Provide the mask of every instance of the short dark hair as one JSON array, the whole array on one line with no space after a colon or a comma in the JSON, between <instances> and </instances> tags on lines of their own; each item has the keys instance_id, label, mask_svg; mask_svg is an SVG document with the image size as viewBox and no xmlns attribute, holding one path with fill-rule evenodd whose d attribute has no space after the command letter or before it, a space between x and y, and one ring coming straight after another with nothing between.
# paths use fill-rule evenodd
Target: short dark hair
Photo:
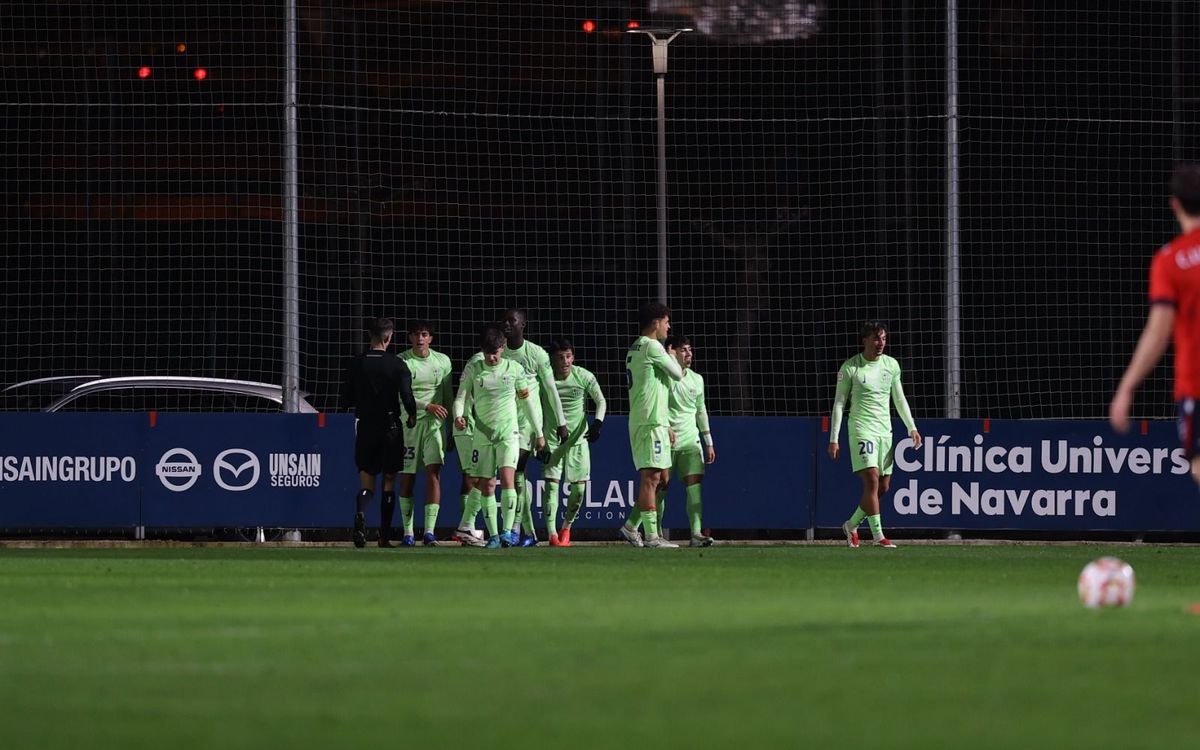
<instances>
[{"instance_id":1,"label":"short dark hair","mask_svg":"<svg viewBox=\"0 0 1200 750\"><path fill-rule=\"evenodd\" d=\"M407 332L410 334L414 334L422 331L426 331L433 335L434 333L434 328L430 320L420 319L409 320L407 327Z\"/></svg>"},{"instance_id":2,"label":"short dark hair","mask_svg":"<svg viewBox=\"0 0 1200 750\"><path fill-rule=\"evenodd\" d=\"M671 335L666 339L665 348L680 348L684 346L692 346L692 341L688 336L682 335Z\"/></svg>"},{"instance_id":3,"label":"short dark hair","mask_svg":"<svg viewBox=\"0 0 1200 750\"><path fill-rule=\"evenodd\" d=\"M569 339L564 336L555 336L552 340L547 350L550 355L552 356L559 351L574 351L574 346L570 339Z\"/></svg>"},{"instance_id":4,"label":"short dark hair","mask_svg":"<svg viewBox=\"0 0 1200 750\"><path fill-rule=\"evenodd\" d=\"M1200 216L1200 164L1178 164L1174 169L1170 183L1170 190L1171 196L1176 198L1184 212L1190 216Z\"/></svg>"},{"instance_id":5,"label":"short dark hair","mask_svg":"<svg viewBox=\"0 0 1200 750\"><path fill-rule=\"evenodd\" d=\"M368 332L373 341L381 341L394 331L394 323L390 318L382 317L370 319L367 326Z\"/></svg>"},{"instance_id":6,"label":"short dark hair","mask_svg":"<svg viewBox=\"0 0 1200 750\"><path fill-rule=\"evenodd\" d=\"M642 304L639 310L639 330L643 330L650 326L655 321L669 316L670 312L669 308L665 304L655 301L649 301Z\"/></svg>"},{"instance_id":7,"label":"short dark hair","mask_svg":"<svg viewBox=\"0 0 1200 750\"><path fill-rule=\"evenodd\" d=\"M503 348L506 343L502 330L490 326L485 329L481 338L481 350L485 353L491 353Z\"/></svg>"},{"instance_id":8,"label":"short dark hair","mask_svg":"<svg viewBox=\"0 0 1200 750\"><path fill-rule=\"evenodd\" d=\"M887 332L888 328L886 323L878 320L869 320L862 325L860 338L865 339L873 336L882 332Z\"/></svg>"}]
</instances>

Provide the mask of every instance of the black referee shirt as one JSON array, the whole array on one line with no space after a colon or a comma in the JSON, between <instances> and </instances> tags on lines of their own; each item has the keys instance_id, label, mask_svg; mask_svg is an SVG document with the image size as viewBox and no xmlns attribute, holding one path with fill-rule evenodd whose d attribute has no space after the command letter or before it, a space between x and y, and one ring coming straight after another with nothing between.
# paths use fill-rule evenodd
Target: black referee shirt
<instances>
[{"instance_id":1,"label":"black referee shirt","mask_svg":"<svg viewBox=\"0 0 1200 750\"><path fill-rule=\"evenodd\" d=\"M354 356L347 366L342 387L342 403L345 408L354 410L360 421L380 422L398 413L401 402L409 414L416 417L417 409L411 387L411 372L400 358L388 351L373 349Z\"/></svg>"}]
</instances>

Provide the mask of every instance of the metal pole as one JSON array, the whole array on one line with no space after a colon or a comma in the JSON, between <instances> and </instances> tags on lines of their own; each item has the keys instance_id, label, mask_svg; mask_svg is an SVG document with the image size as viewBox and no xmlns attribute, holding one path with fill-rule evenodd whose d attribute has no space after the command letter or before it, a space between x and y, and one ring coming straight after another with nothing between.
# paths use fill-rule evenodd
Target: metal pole
<instances>
[{"instance_id":1,"label":"metal pole","mask_svg":"<svg viewBox=\"0 0 1200 750\"><path fill-rule=\"evenodd\" d=\"M297 46L296 29L297 21L296 0L288 0L286 7L285 31L286 39L286 65L284 95L284 114L285 136L283 159L284 196L283 200L284 324L282 391L284 412L289 413L299 412L299 340L298 271L299 267L298 236L298 146L297 123Z\"/></svg>"},{"instance_id":2,"label":"metal pole","mask_svg":"<svg viewBox=\"0 0 1200 750\"><path fill-rule=\"evenodd\" d=\"M669 44L682 33L693 30L689 28L654 29L630 28L627 32L645 34L651 41L653 68L656 80L657 120L657 215L658 247L657 270L658 301L666 305L668 296L667 223L667 194L665 90L665 78L667 70Z\"/></svg>"},{"instance_id":3,"label":"metal pole","mask_svg":"<svg viewBox=\"0 0 1200 750\"><path fill-rule=\"evenodd\" d=\"M956 0L947 0L947 25L946 42L947 88L946 111L947 167L946 290L946 359L947 363L946 386L946 418L956 418L960 416L961 362L961 316L959 192L958 95L957 19Z\"/></svg>"},{"instance_id":4,"label":"metal pole","mask_svg":"<svg viewBox=\"0 0 1200 750\"><path fill-rule=\"evenodd\" d=\"M657 209L658 251L657 267L658 289L658 301L663 304L667 304L668 294L667 223L667 186L665 112L665 74L657 74L656 78L657 96L657 126L658 130L657 157L657 178L658 182ZM666 56L666 45L662 45L663 55Z\"/></svg>"}]
</instances>

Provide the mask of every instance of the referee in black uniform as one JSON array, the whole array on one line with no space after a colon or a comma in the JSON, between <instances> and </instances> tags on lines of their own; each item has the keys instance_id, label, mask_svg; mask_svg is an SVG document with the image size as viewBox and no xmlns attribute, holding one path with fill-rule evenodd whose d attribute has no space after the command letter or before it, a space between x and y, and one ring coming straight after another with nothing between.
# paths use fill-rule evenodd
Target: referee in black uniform
<instances>
[{"instance_id":1,"label":"referee in black uniform","mask_svg":"<svg viewBox=\"0 0 1200 750\"><path fill-rule=\"evenodd\" d=\"M411 372L401 359L387 350L392 340L394 329L393 320L380 317L369 322L370 349L353 357L346 368L342 391L342 402L345 408L353 408L356 415L355 461L360 474L361 488L357 495L353 532L353 544L360 549L366 545L365 511L374 497L377 474L384 474L379 547L391 547L390 532L395 506L394 482L396 473L403 467L403 434L400 423L400 403L408 413L407 423L410 428L415 426L417 410L411 387Z\"/></svg>"}]
</instances>

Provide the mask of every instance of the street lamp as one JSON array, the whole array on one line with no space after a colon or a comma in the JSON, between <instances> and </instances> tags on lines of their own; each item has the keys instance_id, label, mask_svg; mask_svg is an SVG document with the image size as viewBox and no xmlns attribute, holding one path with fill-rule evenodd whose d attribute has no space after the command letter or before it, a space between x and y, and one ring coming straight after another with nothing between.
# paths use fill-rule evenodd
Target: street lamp
<instances>
[{"instance_id":1,"label":"street lamp","mask_svg":"<svg viewBox=\"0 0 1200 750\"><path fill-rule=\"evenodd\" d=\"M665 111L665 77L667 72L668 54L668 47L680 34L693 31L692 28L669 28L638 27L626 29L626 33L646 35L652 43L652 56L657 92L657 126L658 130L657 169L658 188L657 193L658 259L658 301L664 304L667 302L667 228L666 205L667 187L666 160Z\"/></svg>"}]
</instances>

